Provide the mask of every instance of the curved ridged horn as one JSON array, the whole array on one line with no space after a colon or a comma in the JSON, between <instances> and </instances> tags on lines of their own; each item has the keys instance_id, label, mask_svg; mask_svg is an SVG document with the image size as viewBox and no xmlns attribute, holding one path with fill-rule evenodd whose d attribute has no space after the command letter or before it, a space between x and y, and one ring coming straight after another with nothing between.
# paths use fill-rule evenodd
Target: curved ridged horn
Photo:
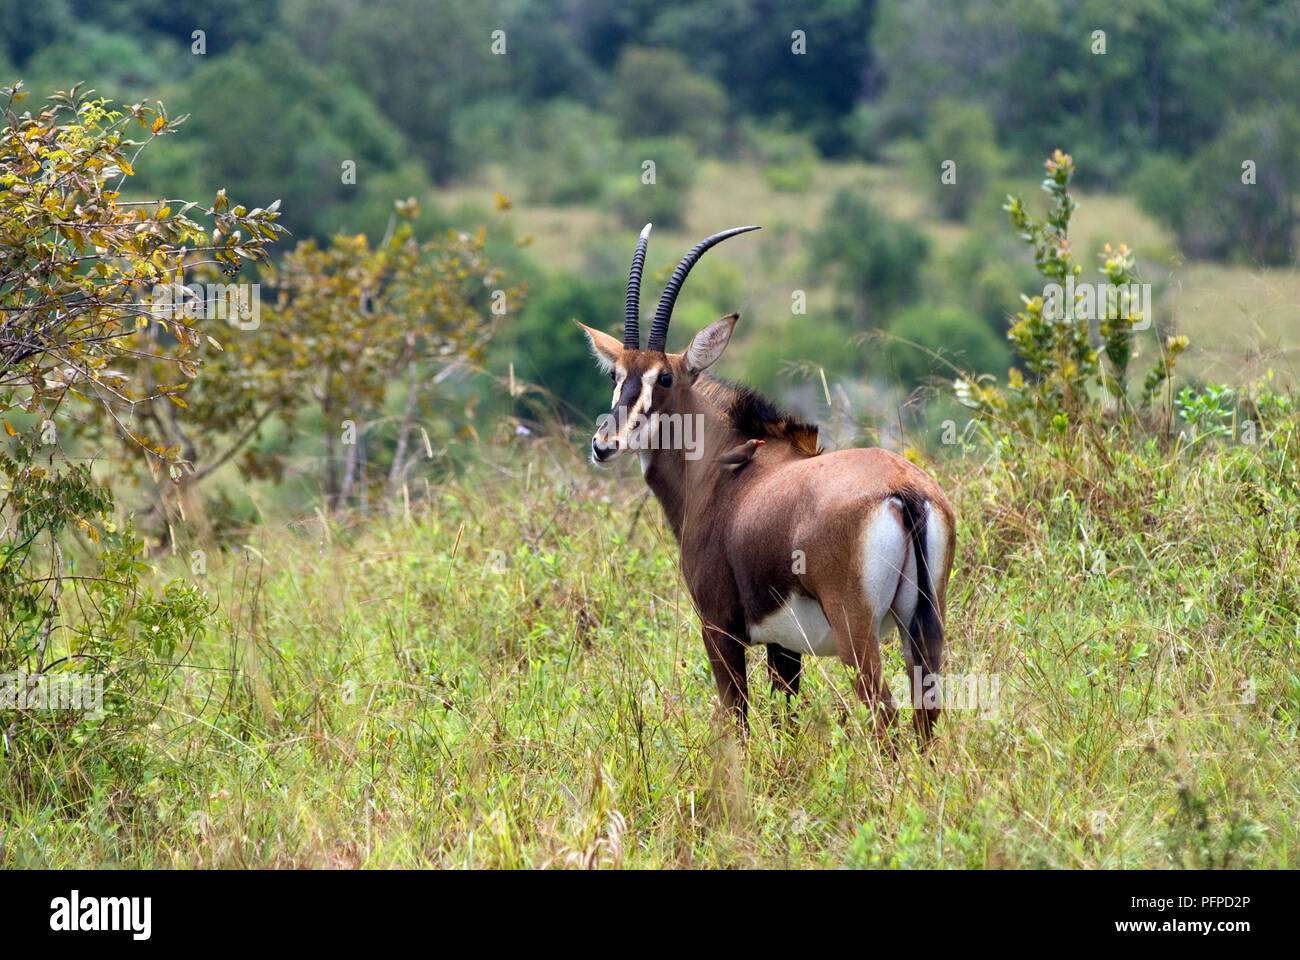
<instances>
[{"instance_id":1,"label":"curved ridged horn","mask_svg":"<svg viewBox=\"0 0 1300 960\"><path fill-rule=\"evenodd\" d=\"M627 287L623 346L632 349L640 349L639 321L641 280L652 224L646 223L640 234L632 262Z\"/></svg>"},{"instance_id":2,"label":"curved ridged horn","mask_svg":"<svg viewBox=\"0 0 1300 960\"><path fill-rule=\"evenodd\" d=\"M648 350L665 351L667 331L676 299L685 280L690 271L703 254L716 244L736 235L760 229L757 225L732 228L710 236L693 247L682 259L674 270L658 304L649 337Z\"/></svg>"}]
</instances>

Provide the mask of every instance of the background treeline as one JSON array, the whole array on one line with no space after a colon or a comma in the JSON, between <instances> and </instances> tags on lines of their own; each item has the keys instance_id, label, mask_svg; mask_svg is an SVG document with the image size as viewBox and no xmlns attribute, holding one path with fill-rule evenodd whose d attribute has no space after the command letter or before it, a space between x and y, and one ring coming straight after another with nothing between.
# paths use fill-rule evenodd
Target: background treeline
<instances>
[{"instance_id":1,"label":"background treeline","mask_svg":"<svg viewBox=\"0 0 1300 960\"><path fill-rule=\"evenodd\" d=\"M1294 146L1296 103L1300 101L1300 21L1295 4L1255 0L1160 0L1122 8L1101 1L1050 7L1034 0L893 3L748 0L604 3L597 0L492 0L468 5L445 0L270 0L233 0L218 7L192 0L3 0L0 68L38 90L86 79L115 100L159 96L194 114L194 126L158 180L175 185L221 181L240 193L283 192L291 224L322 237L343 224L369 226L386 215L389 192L451 182L500 160L530 167L530 184L541 199L591 199L591 167L637 138L681 137L697 152L732 156L754 122L804 138L823 158L872 158L902 138L924 138L952 101L976 106L1021 169L1058 144L1068 144L1091 182L1117 188L1144 181L1150 207L1212 252L1231 249L1231 236L1200 238L1216 198L1196 189L1237 142L1267 152ZM334 172L340 155L364 164L369 181L361 191L343 191ZM947 113L945 126L979 137L981 123ZM496 29L505 32L505 55L493 55L489 38ZM782 142L774 152L795 163L802 148ZM806 54L791 55L793 31L803 31ZM204 31L204 55L192 53L194 30ZM1096 53L1096 30L1106 32L1105 54Z\"/></svg>"},{"instance_id":2,"label":"background treeline","mask_svg":"<svg viewBox=\"0 0 1300 960\"><path fill-rule=\"evenodd\" d=\"M1093 273L1100 244L1128 236L1162 295L1158 333L1189 323L1189 285L1223 295L1249 271L1292 270L1300 65L1300 16L1292 3L1161 0L1121 7L1102 1L1050 6L1035 0L884 3L867 2L496 0L468 4L447 0L234 0L217 8L188 0L0 0L0 76L23 79L37 97L83 80L119 103L159 97L172 116L191 115L179 134L159 143L128 188L142 196L202 197L219 185L254 205L281 199L282 223L298 241L364 232L376 245L392 225L394 199L419 198L418 237L488 226L486 252L528 297L494 333L489 369L522 385L510 408L520 416L586 421L607 399L567 321L616 324L631 236L648 219L657 225L650 266L661 273L696 236L736 222L762 220L768 231L702 266L683 305L682 328L739 307L746 315L731 370L807 409L829 398L814 372L839 378L852 400L886 401L948 371L944 361L1005 376L1008 320L1033 277L1030 259L1005 231L1004 196L1029 189L1043 156L1062 146L1078 160L1084 269ZM1167 272L1188 263L1221 264L1221 272L1166 282ZM879 329L917 346L863 339ZM1256 166L1256 182L1242 183L1243 160ZM655 162L656 184L642 182L645 161ZM1188 374L1212 374L1194 358ZM498 397L480 384L476 401ZM955 183L940 177L951 161Z\"/></svg>"}]
</instances>

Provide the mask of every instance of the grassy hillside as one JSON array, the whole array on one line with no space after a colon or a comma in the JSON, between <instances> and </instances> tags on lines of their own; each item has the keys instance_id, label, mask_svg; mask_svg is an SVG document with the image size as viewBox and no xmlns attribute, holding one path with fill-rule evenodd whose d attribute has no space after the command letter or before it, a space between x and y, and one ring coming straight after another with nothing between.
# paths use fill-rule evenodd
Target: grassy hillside
<instances>
[{"instance_id":1,"label":"grassy hillside","mask_svg":"<svg viewBox=\"0 0 1300 960\"><path fill-rule=\"evenodd\" d=\"M220 600L217 624L174 670L155 722L143 735L143 785L99 779L93 753L60 759L61 783L9 785L0 797L0 865L13 866L820 866L1295 867L1300 851L1298 608L1296 421L1283 420L1260 446L1109 447L1108 464L1080 440L971 449L936 468L961 517L949 622L949 671L997 678L995 709L948 711L930 757L920 757L904 710L897 761L881 757L842 666L811 660L796 725L776 724L761 657L751 651L754 731L744 747L713 713L714 689L669 537L633 466L600 474L554 440L497 450L464 480L432 489L428 508L351 528L317 520L260 528L245 549L211 559L202 584ZM185 556L161 559L159 575L196 579ZM887 677L904 672L896 640L887 645Z\"/></svg>"},{"instance_id":2,"label":"grassy hillside","mask_svg":"<svg viewBox=\"0 0 1300 960\"><path fill-rule=\"evenodd\" d=\"M681 227L656 230L648 265L662 278L691 243L723 226L753 219L757 210L766 230L759 241L722 245L696 270L701 277L727 263L741 270L745 302L737 305L751 325L776 324L789 315L791 290L807 290L810 322L835 311L833 292L813 278L807 258L807 234L817 229L836 189L847 186L865 189L884 213L916 224L930 239L935 258L953 252L974 228L940 219L907 169L901 164L819 163L808 191L783 193L768 186L761 167L750 162L711 160L703 166ZM1154 320L1162 329L1188 335L1192 341L1182 369L1191 377L1240 384L1273 370L1284 383L1296 383L1296 353L1300 340L1294 305L1300 301L1300 275L1292 268L1187 261L1178 253L1175 238L1140 211L1128 195L1076 190L1077 208L1072 227L1073 245L1090 267L1104 243L1126 243L1137 252L1144 281L1153 283L1157 297ZM533 205L510 173L496 166L479 177L474 184L440 191L435 201L446 209L491 209L497 191L512 197L515 229L547 269L585 270L593 237L630 235L612 213L587 206ZM1038 204L1037 179L1009 180L1002 186ZM1005 216L989 208L984 215L996 219L996 230L1006 231Z\"/></svg>"}]
</instances>

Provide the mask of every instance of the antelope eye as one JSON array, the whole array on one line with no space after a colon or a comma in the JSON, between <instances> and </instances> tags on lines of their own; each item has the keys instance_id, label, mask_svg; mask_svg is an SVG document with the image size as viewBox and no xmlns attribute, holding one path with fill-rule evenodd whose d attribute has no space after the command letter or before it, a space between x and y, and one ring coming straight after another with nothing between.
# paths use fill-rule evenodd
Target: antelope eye
<instances>
[{"instance_id":1,"label":"antelope eye","mask_svg":"<svg viewBox=\"0 0 1300 960\"><path fill-rule=\"evenodd\" d=\"M617 377L615 371L611 370L609 376L612 382L616 382Z\"/></svg>"},{"instance_id":2,"label":"antelope eye","mask_svg":"<svg viewBox=\"0 0 1300 960\"><path fill-rule=\"evenodd\" d=\"M658 376L658 384L664 388L671 387L673 380L672 372L664 371Z\"/></svg>"}]
</instances>

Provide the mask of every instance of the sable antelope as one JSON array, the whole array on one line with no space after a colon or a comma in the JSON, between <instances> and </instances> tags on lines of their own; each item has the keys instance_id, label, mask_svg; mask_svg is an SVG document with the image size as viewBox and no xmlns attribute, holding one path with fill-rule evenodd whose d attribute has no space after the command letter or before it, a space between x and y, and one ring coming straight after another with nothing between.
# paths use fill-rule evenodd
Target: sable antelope
<instances>
[{"instance_id":1,"label":"sable antelope","mask_svg":"<svg viewBox=\"0 0 1300 960\"><path fill-rule=\"evenodd\" d=\"M955 549L954 512L942 491L926 473L899 455L877 448L822 453L816 426L796 420L751 389L706 375L728 344L739 314L726 315L695 335L682 353L666 353L668 326L680 289L699 257L719 242L759 227L738 227L714 235L697 244L676 266L658 304L645 350L639 344L640 283L651 227L647 223L638 240L628 280L623 341L582 324L598 365L613 381L612 413L602 418L591 444L593 463L606 465L627 449L637 450L645 479L664 510L680 548L681 571L702 622L704 641L722 703L747 727L748 701L745 648L754 643L766 644L773 691L797 695L803 654L835 656L855 670L855 691L872 712L879 736L892 724L897 709L882 676L879 643L889 617L899 627L912 688L915 727L927 742L940 712L933 698L922 700L942 662L947 586ZM665 425L693 417L702 449L691 451L664 439Z\"/></svg>"}]
</instances>

